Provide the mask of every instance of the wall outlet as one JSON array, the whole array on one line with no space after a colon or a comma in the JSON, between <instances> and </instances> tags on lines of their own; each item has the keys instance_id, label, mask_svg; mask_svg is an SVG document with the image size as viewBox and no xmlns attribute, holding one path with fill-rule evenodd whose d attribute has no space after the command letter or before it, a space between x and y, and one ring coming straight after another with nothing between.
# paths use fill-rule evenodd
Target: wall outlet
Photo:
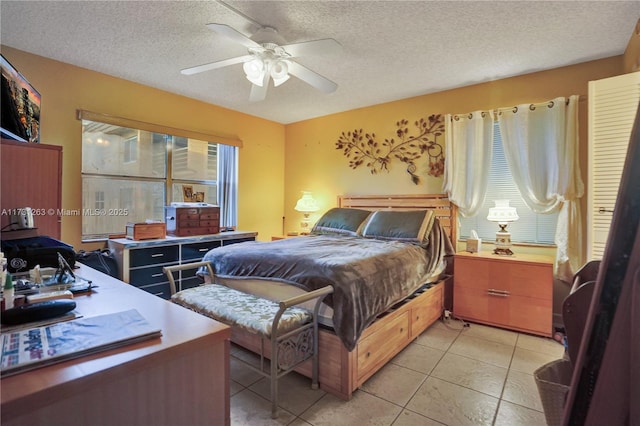
<instances>
[{"instance_id":1,"label":"wall outlet","mask_svg":"<svg viewBox=\"0 0 640 426\"><path fill-rule=\"evenodd\" d=\"M445 319L449 319L451 316L451 311L447 310L445 310L444 313L444 317Z\"/></svg>"}]
</instances>

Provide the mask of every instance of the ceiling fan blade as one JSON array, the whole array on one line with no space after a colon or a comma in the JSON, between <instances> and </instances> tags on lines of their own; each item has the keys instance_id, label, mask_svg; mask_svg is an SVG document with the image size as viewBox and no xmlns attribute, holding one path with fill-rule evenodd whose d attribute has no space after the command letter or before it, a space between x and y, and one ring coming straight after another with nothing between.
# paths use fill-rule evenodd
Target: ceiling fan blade
<instances>
[{"instance_id":1,"label":"ceiling fan blade","mask_svg":"<svg viewBox=\"0 0 640 426\"><path fill-rule=\"evenodd\" d=\"M222 24L211 23L206 26L214 31L248 48L254 48L261 47L261 45L251 39L228 25Z\"/></svg>"},{"instance_id":2,"label":"ceiling fan blade","mask_svg":"<svg viewBox=\"0 0 640 426\"><path fill-rule=\"evenodd\" d=\"M293 61L288 61L289 68L288 69L290 74L302 80L308 84L324 92L329 93L333 92L338 88L337 84L315 72Z\"/></svg>"},{"instance_id":3,"label":"ceiling fan blade","mask_svg":"<svg viewBox=\"0 0 640 426\"><path fill-rule=\"evenodd\" d=\"M266 98L267 90L268 89L270 76L268 72L265 72L263 76L262 82L262 86L254 84L252 86L249 98L250 102L258 102L263 100Z\"/></svg>"},{"instance_id":4,"label":"ceiling fan blade","mask_svg":"<svg viewBox=\"0 0 640 426\"><path fill-rule=\"evenodd\" d=\"M268 85L266 84L262 86L260 86L253 84L251 89L250 96L249 98L250 102L258 102L264 100L266 97Z\"/></svg>"},{"instance_id":5,"label":"ceiling fan blade","mask_svg":"<svg viewBox=\"0 0 640 426\"><path fill-rule=\"evenodd\" d=\"M334 39L322 39L318 40L289 44L280 46L293 57L298 57L308 55L323 55L336 53L342 51L342 45Z\"/></svg>"},{"instance_id":6,"label":"ceiling fan blade","mask_svg":"<svg viewBox=\"0 0 640 426\"><path fill-rule=\"evenodd\" d=\"M185 75L191 75L199 73L232 65L239 63L246 62L254 58L252 55L246 55L219 61L188 68L181 70L181 73Z\"/></svg>"}]
</instances>

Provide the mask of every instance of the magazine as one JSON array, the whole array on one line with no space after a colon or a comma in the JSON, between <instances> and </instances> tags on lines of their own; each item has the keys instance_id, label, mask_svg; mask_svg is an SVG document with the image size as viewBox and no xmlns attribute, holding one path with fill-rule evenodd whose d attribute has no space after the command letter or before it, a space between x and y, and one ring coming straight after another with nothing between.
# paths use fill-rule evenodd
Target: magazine
<instances>
[{"instance_id":1,"label":"magazine","mask_svg":"<svg viewBox=\"0 0 640 426\"><path fill-rule=\"evenodd\" d=\"M0 347L2 351L0 376L4 377L55 363L82 356L161 336L161 330L153 327L146 320L136 309L91 317L85 317L69 321L7 332L0 335Z\"/></svg>"}]
</instances>

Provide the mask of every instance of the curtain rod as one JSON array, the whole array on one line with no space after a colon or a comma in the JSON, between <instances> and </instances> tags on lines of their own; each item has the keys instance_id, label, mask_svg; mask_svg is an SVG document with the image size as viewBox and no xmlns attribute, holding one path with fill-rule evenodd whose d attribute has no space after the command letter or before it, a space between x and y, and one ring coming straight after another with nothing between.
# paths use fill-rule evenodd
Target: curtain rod
<instances>
[{"instance_id":1,"label":"curtain rod","mask_svg":"<svg viewBox=\"0 0 640 426\"><path fill-rule=\"evenodd\" d=\"M498 114L504 111L508 111L517 112L519 106L512 106L510 107L503 107L495 108L491 110L487 111L480 111L482 117L485 117L487 113L491 113L495 121L497 118L497 114ZM534 110L541 107L547 107L552 108L555 104L553 100L546 101L537 103L532 103L528 104L529 109ZM461 117L465 116L470 119L473 117L473 112L469 113L461 114L452 114L452 118L457 121ZM578 102L581 102L587 100L587 95L578 95ZM568 105L570 99L566 97L565 104ZM524 103L520 105L528 105Z\"/></svg>"}]
</instances>

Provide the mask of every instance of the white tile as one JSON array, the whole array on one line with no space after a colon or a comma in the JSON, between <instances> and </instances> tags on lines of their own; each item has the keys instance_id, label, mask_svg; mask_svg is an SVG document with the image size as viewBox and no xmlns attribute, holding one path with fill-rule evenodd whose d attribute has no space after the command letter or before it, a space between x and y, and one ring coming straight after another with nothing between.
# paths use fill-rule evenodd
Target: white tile
<instances>
[{"instance_id":1,"label":"white tile","mask_svg":"<svg viewBox=\"0 0 640 426\"><path fill-rule=\"evenodd\" d=\"M264 377L258 373L252 370L245 365L232 357L230 359L230 377L233 381L237 382L243 386L247 387L260 380Z\"/></svg>"},{"instance_id":2,"label":"white tile","mask_svg":"<svg viewBox=\"0 0 640 426\"><path fill-rule=\"evenodd\" d=\"M311 379L294 372L292 372L278 379L278 396L279 406L294 414L299 415L325 395L325 391L318 389L315 390L311 389ZM264 377L263 379L249 387L249 389L270 400L270 381Z\"/></svg>"},{"instance_id":3,"label":"white tile","mask_svg":"<svg viewBox=\"0 0 640 426\"><path fill-rule=\"evenodd\" d=\"M429 376L405 408L440 422L448 425L465 426L491 425L498 406L498 399L482 393Z\"/></svg>"},{"instance_id":4,"label":"white tile","mask_svg":"<svg viewBox=\"0 0 640 426\"><path fill-rule=\"evenodd\" d=\"M540 426L547 425L544 413L524 407L505 401L501 401L494 426Z\"/></svg>"},{"instance_id":5,"label":"white tile","mask_svg":"<svg viewBox=\"0 0 640 426\"><path fill-rule=\"evenodd\" d=\"M404 406L415 393L427 376L412 370L393 364L387 364L379 371L361 386L361 390L381 398L399 405Z\"/></svg>"},{"instance_id":6,"label":"white tile","mask_svg":"<svg viewBox=\"0 0 640 426\"><path fill-rule=\"evenodd\" d=\"M503 329L480 324L473 323L466 327L462 330L461 335L475 337L511 346L515 346L519 333Z\"/></svg>"},{"instance_id":7,"label":"white tile","mask_svg":"<svg viewBox=\"0 0 640 426\"><path fill-rule=\"evenodd\" d=\"M271 418L271 402L248 389L246 389L230 398L230 423L234 426L252 426L259 425L263 426L278 425L287 425L293 421L295 416L283 409L279 409L279 416L276 420Z\"/></svg>"},{"instance_id":8,"label":"white tile","mask_svg":"<svg viewBox=\"0 0 640 426\"><path fill-rule=\"evenodd\" d=\"M415 343L443 351L447 351L451 345L456 339L460 333L459 331L447 329L442 326L436 326L438 324L436 323L423 332L416 340Z\"/></svg>"},{"instance_id":9,"label":"white tile","mask_svg":"<svg viewBox=\"0 0 640 426\"><path fill-rule=\"evenodd\" d=\"M441 350L418 344L414 342L409 345L401 352L391 360L391 363L417 371L425 374L429 374L441 359L445 352Z\"/></svg>"},{"instance_id":10,"label":"white tile","mask_svg":"<svg viewBox=\"0 0 640 426\"><path fill-rule=\"evenodd\" d=\"M240 384L232 380L230 380L230 395L232 396L237 393L245 389L245 387Z\"/></svg>"},{"instance_id":11,"label":"white tile","mask_svg":"<svg viewBox=\"0 0 640 426\"><path fill-rule=\"evenodd\" d=\"M510 368L513 370L529 374L533 374L536 369L554 360L559 359L557 356L552 355L541 352L532 351L527 349L516 347Z\"/></svg>"},{"instance_id":12,"label":"white tile","mask_svg":"<svg viewBox=\"0 0 640 426\"><path fill-rule=\"evenodd\" d=\"M401 407L365 392L356 391L350 401L344 401L330 394L326 395L306 411L299 416L314 426L357 425L380 426L389 426L398 416L402 409Z\"/></svg>"},{"instance_id":13,"label":"white tile","mask_svg":"<svg viewBox=\"0 0 640 426\"><path fill-rule=\"evenodd\" d=\"M564 347L561 343L549 338L520 333L517 341L516 346L521 348L552 355L557 359L562 358L564 354Z\"/></svg>"},{"instance_id":14,"label":"white tile","mask_svg":"<svg viewBox=\"0 0 640 426\"><path fill-rule=\"evenodd\" d=\"M449 352L501 367L508 368L514 351L513 346L461 334L451 346Z\"/></svg>"},{"instance_id":15,"label":"white tile","mask_svg":"<svg viewBox=\"0 0 640 426\"><path fill-rule=\"evenodd\" d=\"M507 401L539 411L543 411L543 409L536 383L533 375L519 372L514 370L510 370L506 382L502 398Z\"/></svg>"},{"instance_id":16,"label":"white tile","mask_svg":"<svg viewBox=\"0 0 640 426\"><path fill-rule=\"evenodd\" d=\"M398 417L392 424L394 426L442 426L443 424L427 417L421 415L417 413L407 410L403 410Z\"/></svg>"},{"instance_id":17,"label":"white tile","mask_svg":"<svg viewBox=\"0 0 640 426\"><path fill-rule=\"evenodd\" d=\"M431 374L431 376L499 398L502 392L507 374L507 369L451 353L446 353Z\"/></svg>"}]
</instances>

